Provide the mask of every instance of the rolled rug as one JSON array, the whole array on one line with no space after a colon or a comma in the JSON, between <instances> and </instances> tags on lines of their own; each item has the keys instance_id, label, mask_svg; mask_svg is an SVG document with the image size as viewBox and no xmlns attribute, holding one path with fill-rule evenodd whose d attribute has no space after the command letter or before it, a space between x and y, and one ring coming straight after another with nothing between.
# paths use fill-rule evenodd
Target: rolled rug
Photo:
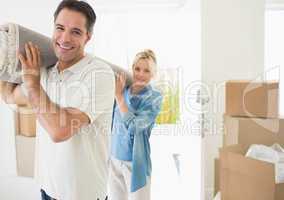
<instances>
[{"instance_id":1,"label":"rolled rug","mask_svg":"<svg viewBox=\"0 0 284 200\"><path fill-rule=\"evenodd\" d=\"M39 47L41 53L42 65L41 67L47 67L56 64L57 60L52 47L52 43L50 38L34 31L17 24L12 23L8 23L0 26L0 80L15 83L22 83L21 72L21 64L18 59L16 54L18 49L24 56L25 54L24 45L30 41L35 44ZM125 70L120 67L100 58L97 58L100 60L111 66L115 74L121 72L125 72L127 77L126 84L128 85L132 83L132 78L130 74Z\"/></svg>"},{"instance_id":2,"label":"rolled rug","mask_svg":"<svg viewBox=\"0 0 284 200\"><path fill-rule=\"evenodd\" d=\"M24 56L25 54L24 47L25 43L30 41L38 46L40 50L41 54L42 63L42 67L45 67L53 65L57 62L57 59L52 48L51 39L41 34L21 26L17 24L12 23L8 23L0 26L0 80L15 83L22 83L21 72L21 64L18 59L16 54L18 49Z\"/></svg>"},{"instance_id":3,"label":"rolled rug","mask_svg":"<svg viewBox=\"0 0 284 200\"><path fill-rule=\"evenodd\" d=\"M112 69L116 77L118 73L122 73L122 72L126 74L126 85L130 85L132 82L133 81L132 76L129 72L122 68L103 59L98 57L96 57L96 58L105 63L109 65Z\"/></svg>"}]
</instances>

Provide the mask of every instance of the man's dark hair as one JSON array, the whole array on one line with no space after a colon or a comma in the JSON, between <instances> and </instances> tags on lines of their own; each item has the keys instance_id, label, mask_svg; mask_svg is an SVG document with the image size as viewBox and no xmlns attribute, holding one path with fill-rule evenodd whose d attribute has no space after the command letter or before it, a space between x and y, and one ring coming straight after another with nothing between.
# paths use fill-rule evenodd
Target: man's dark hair
<instances>
[{"instance_id":1,"label":"man's dark hair","mask_svg":"<svg viewBox=\"0 0 284 200\"><path fill-rule=\"evenodd\" d=\"M62 9L66 8L70 10L79 12L83 14L86 18L87 20L86 27L88 32L91 33L92 33L93 29L96 19L96 15L93 9L88 3L84 1L74 0L63 0L58 6L55 12L54 13L54 23L58 15Z\"/></svg>"}]
</instances>

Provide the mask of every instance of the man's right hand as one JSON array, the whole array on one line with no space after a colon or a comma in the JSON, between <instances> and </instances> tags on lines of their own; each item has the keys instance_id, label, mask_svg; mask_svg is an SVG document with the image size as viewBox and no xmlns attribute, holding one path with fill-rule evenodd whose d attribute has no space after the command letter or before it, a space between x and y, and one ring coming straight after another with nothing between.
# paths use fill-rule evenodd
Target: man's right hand
<instances>
[{"instance_id":1,"label":"man's right hand","mask_svg":"<svg viewBox=\"0 0 284 200\"><path fill-rule=\"evenodd\" d=\"M8 103L10 102L13 95L13 92L16 86L16 84L11 83L3 81L1 81L0 84L1 97L4 102Z\"/></svg>"}]
</instances>

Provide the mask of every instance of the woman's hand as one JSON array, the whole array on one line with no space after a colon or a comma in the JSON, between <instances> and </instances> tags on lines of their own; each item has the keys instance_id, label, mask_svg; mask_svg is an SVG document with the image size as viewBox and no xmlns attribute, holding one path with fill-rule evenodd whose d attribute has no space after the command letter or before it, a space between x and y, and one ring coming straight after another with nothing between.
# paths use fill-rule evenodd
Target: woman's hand
<instances>
[{"instance_id":1,"label":"woman's hand","mask_svg":"<svg viewBox=\"0 0 284 200\"><path fill-rule=\"evenodd\" d=\"M148 84L146 82L134 82L131 86L131 91L133 94L137 94Z\"/></svg>"},{"instance_id":2,"label":"woman's hand","mask_svg":"<svg viewBox=\"0 0 284 200\"><path fill-rule=\"evenodd\" d=\"M20 53L18 53L18 57L21 63L22 67L22 76L24 84L28 91L34 89L39 90L40 88L40 69L41 61L39 48L35 45L30 42L26 44L25 45L25 49L26 57L24 56Z\"/></svg>"},{"instance_id":3,"label":"woman's hand","mask_svg":"<svg viewBox=\"0 0 284 200\"><path fill-rule=\"evenodd\" d=\"M116 75L115 93L115 96L117 104L121 113L125 113L128 112L128 108L125 102L124 98L123 93L126 83L126 74L124 73L120 73Z\"/></svg>"},{"instance_id":4,"label":"woman's hand","mask_svg":"<svg viewBox=\"0 0 284 200\"><path fill-rule=\"evenodd\" d=\"M123 95L123 91L125 87L126 81L126 74L124 73L120 73L116 75L115 91L115 96L118 101L119 98L120 100Z\"/></svg>"}]
</instances>

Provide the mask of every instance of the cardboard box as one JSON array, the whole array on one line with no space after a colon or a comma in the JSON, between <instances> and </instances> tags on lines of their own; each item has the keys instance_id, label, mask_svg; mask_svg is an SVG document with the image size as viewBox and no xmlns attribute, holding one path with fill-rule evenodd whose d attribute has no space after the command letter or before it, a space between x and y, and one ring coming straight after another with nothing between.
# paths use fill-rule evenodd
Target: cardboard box
<instances>
[{"instance_id":1,"label":"cardboard box","mask_svg":"<svg viewBox=\"0 0 284 200\"><path fill-rule=\"evenodd\" d=\"M226 101L225 112L227 115L236 116L256 117L273 118L278 118L279 102L279 82L256 82L246 81L242 81L230 81L226 82Z\"/></svg>"},{"instance_id":2,"label":"cardboard box","mask_svg":"<svg viewBox=\"0 0 284 200\"><path fill-rule=\"evenodd\" d=\"M214 197L220 190L220 161L217 157L214 161Z\"/></svg>"},{"instance_id":3,"label":"cardboard box","mask_svg":"<svg viewBox=\"0 0 284 200\"><path fill-rule=\"evenodd\" d=\"M224 114L224 129L223 146L226 146L234 144L241 144L247 148L252 144L262 144L270 146L275 143L279 143L280 145L284 146L284 119L282 118L268 119L256 118L236 117L232 117Z\"/></svg>"},{"instance_id":4,"label":"cardboard box","mask_svg":"<svg viewBox=\"0 0 284 200\"><path fill-rule=\"evenodd\" d=\"M35 149L35 138L33 137L27 137L20 135L16 135L16 154L17 168L17 172L18 176L33 177L34 175L34 169Z\"/></svg>"},{"instance_id":5,"label":"cardboard box","mask_svg":"<svg viewBox=\"0 0 284 200\"><path fill-rule=\"evenodd\" d=\"M17 136L18 135L22 135L28 137L35 137L36 133L36 116L30 107L24 106L18 106L17 109L15 117L16 129Z\"/></svg>"},{"instance_id":6,"label":"cardboard box","mask_svg":"<svg viewBox=\"0 0 284 200\"><path fill-rule=\"evenodd\" d=\"M234 145L226 147L220 149L220 158L221 178L220 183L222 200L284 200L284 184L275 184L275 171L274 164L253 159L244 156L247 150L248 149L240 145Z\"/></svg>"}]
</instances>

